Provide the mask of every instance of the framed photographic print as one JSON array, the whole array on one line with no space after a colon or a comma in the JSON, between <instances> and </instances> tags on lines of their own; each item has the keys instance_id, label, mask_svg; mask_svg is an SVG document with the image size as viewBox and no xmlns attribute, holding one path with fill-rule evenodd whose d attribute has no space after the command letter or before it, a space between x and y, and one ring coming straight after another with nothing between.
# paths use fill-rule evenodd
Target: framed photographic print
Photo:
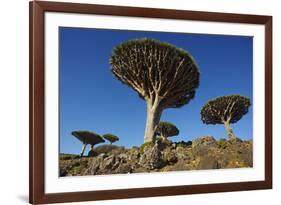
<instances>
[{"instance_id":1,"label":"framed photographic print","mask_svg":"<svg viewBox=\"0 0 281 205\"><path fill-rule=\"evenodd\" d=\"M144 197L264 189L270 189L272 185L272 16L267 16L160 9L33 1L30 5L30 204Z\"/></svg>"}]
</instances>

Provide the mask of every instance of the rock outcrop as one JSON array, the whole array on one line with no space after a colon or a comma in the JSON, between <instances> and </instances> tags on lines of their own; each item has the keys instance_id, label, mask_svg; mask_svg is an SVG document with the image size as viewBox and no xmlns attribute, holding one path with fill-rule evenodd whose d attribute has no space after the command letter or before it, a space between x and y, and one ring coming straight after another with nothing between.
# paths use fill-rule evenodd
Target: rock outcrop
<instances>
[{"instance_id":1,"label":"rock outcrop","mask_svg":"<svg viewBox=\"0 0 281 205\"><path fill-rule=\"evenodd\" d=\"M177 171L192 170L215 169L232 168L251 167L253 166L252 151L252 141L243 141L239 139L230 141L223 139L217 141L216 139L211 136L204 136L191 141L173 143L169 141L158 141L154 144L146 144L140 147L135 147L128 149L112 145L104 145L97 147L94 154L87 157L80 157L72 155L68 155L62 154L60 157L60 176L94 175L113 174L120 174L146 172L154 172Z\"/></svg>"}]
</instances>

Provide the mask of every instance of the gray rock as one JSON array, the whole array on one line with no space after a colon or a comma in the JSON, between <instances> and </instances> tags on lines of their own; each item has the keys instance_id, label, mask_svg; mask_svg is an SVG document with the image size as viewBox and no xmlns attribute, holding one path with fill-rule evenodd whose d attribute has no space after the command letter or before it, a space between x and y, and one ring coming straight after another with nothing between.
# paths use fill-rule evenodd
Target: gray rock
<instances>
[{"instance_id":1,"label":"gray rock","mask_svg":"<svg viewBox=\"0 0 281 205\"><path fill-rule=\"evenodd\" d=\"M97 156L103 159L107 157L108 157L108 155L104 153L102 153Z\"/></svg>"},{"instance_id":2,"label":"gray rock","mask_svg":"<svg viewBox=\"0 0 281 205\"><path fill-rule=\"evenodd\" d=\"M112 168L112 167L115 163L115 155L112 155L104 159L103 163L101 164L101 168L104 169L108 170L108 169Z\"/></svg>"},{"instance_id":3,"label":"gray rock","mask_svg":"<svg viewBox=\"0 0 281 205\"><path fill-rule=\"evenodd\" d=\"M164 150L163 153L163 158L166 162L166 163L171 165L172 164L176 163L178 160L177 155L174 149L170 148L168 148Z\"/></svg>"},{"instance_id":4,"label":"gray rock","mask_svg":"<svg viewBox=\"0 0 281 205\"><path fill-rule=\"evenodd\" d=\"M101 164L102 164L103 160L103 158L99 156L94 158L93 158L89 160L88 164L88 168L85 170L84 175L92 175L97 174L97 173L99 169Z\"/></svg>"},{"instance_id":5,"label":"gray rock","mask_svg":"<svg viewBox=\"0 0 281 205\"><path fill-rule=\"evenodd\" d=\"M65 168L60 168L60 177L66 176L67 174L67 169Z\"/></svg>"},{"instance_id":6,"label":"gray rock","mask_svg":"<svg viewBox=\"0 0 281 205\"><path fill-rule=\"evenodd\" d=\"M139 150L136 150L130 154L128 154L128 158L129 160L134 162L138 161L140 157L140 153Z\"/></svg>"},{"instance_id":7,"label":"gray rock","mask_svg":"<svg viewBox=\"0 0 281 205\"><path fill-rule=\"evenodd\" d=\"M208 146L208 147L212 146L216 146L217 144L217 142L214 137L210 136L204 136L199 138L198 138L192 141L192 148L199 146Z\"/></svg>"},{"instance_id":8,"label":"gray rock","mask_svg":"<svg viewBox=\"0 0 281 205\"><path fill-rule=\"evenodd\" d=\"M192 151L193 155L198 156L204 156L209 154L211 149L217 147L217 141L211 136L206 136L193 140L192 145Z\"/></svg>"},{"instance_id":9,"label":"gray rock","mask_svg":"<svg viewBox=\"0 0 281 205\"><path fill-rule=\"evenodd\" d=\"M218 169L220 168L219 164L215 158L211 156L207 156L202 158L201 158L199 162L198 167L199 170L202 169L200 170L205 169Z\"/></svg>"},{"instance_id":10,"label":"gray rock","mask_svg":"<svg viewBox=\"0 0 281 205\"><path fill-rule=\"evenodd\" d=\"M115 161L111 168L113 170L119 167L120 163L122 163L122 158L121 160L120 156L115 156Z\"/></svg>"},{"instance_id":11,"label":"gray rock","mask_svg":"<svg viewBox=\"0 0 281 205\"><path fill-rule=\"evenodd\" d=\"M132 168L130 164L126 163L123 163L119 164L119 165L117 169L116 168L116 173L131 173L133 169Z\"/></svg>"},{"instance_id":12,"label":"gray rock","mask_svg":"<svg viewBox=\"0 0 281 205\"><path fill-rule=\"evenodd\" d=\"M139 163L142 167L152 170L153 169L161 168L164 164L164 162L162 158L161 152L159 148L158 144L155 144L152 148L146 149L145 150L143 154L141 155Z\"/></svg>"},{"instance_id":13,"label":"gray rock","mask_svg":"<svg viewBox=\"0 0 281 205\"><path fill-rule=\"evenodd\" d=\"M124 153L125 154L119 154L119 156L122 160L126 161L126 160L128 157L128 155Z\"/></svg>"},{"instance_id":14,"label":"gray rock","mask_svg":"<svg viewBox=\"0 0 281 205\"><path fill-rule=\"evenodd\" d=\"M149 172L149 170L144 167L140 166L136 167L133 167L132 172L133 173L138 173L145 172Z\"/></svg>"}]
</instances>

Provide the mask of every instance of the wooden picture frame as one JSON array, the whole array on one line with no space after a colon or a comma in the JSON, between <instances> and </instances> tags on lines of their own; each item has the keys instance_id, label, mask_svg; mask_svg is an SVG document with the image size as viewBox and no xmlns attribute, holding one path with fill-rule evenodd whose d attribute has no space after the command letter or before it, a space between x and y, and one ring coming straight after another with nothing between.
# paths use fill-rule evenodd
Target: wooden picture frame
<instances>
[{"instance_id":1,"label":"wooden picture frame","mask_svg":"<svg viewBox=\"0 0 281 205\"><path fill-rule=\"evenodd\" d=\"M232 14L194 11L173 10L161 9L112 6L85 4L34 1L29 4L30 14L30 34L29 38L30 46L30 76L30 113L30 117L29 166L29 199L32 204L50 203L114 199L161 196L204 193L238 191L247 190L268 189L272 189L272 17L270 16ZM62 12L80 14L90 14L133 17L141 17L148 18L187 20L217 22L236 23L265 25L265 48L264 52L265 58L265 134L265 142L264 146L265 152L265 179L261 181L238 182L226 183L204 184L155 187L111 190L87 191L63 193L45 193L45 183L44 178L45 174L44 165L45 150L44 146L45 128L45 114L44 110L45 106L45 100L48 96L45 95L45 86L44 82L45 64L44 51L45 53L44 36L44 16L46 12Z\"/></svg>"}]
</instances>

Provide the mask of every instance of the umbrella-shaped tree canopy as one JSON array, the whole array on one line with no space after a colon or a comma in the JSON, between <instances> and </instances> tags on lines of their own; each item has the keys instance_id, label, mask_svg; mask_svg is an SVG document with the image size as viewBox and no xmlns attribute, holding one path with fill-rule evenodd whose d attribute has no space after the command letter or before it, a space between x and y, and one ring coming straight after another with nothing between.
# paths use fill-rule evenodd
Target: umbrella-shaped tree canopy
<instances>
[{"instance_id":1,"label":"umbrella-shaped tree canopy","mask_svg":"<svg viewBox=\"0 0 281 205\"><path fill-rule=\"evenodd\" d=\"M74 136L84 144L89 144L94 145L96 144L105 142L105 141L100 135L93 132L87 131L73 131L71 134Z\"/></svg>"},{"instance_id":2,"label":"umbrella-shaped tree canopy","mask_svg":"<svg viewBox=\"0 0 281 205\"><path fill-rule=\"evenodd\" d=\"M177 127L173 124L169 122L160 122L158 125L156 133L162 137L162 138L167 139L167 137L175 136L179 134L179 131Z\"/></svg>"},{"instance_id":3,"label":"umbrella-shaped tree canopy","mask_svg":"<svg viewBox=\"0 0 281 205\"><path fill-rule=\"evenodd\" d=\"M93 132L87 131L73 131L71 134L75 137L82 142L83 146L82 145L82 150L80 154L81 158L83 155L87 144L89 144L91 145L91 149L93 149L93 146L99 143L102 143L106 141L99 135Z\"/></svg>"},{"instance_id":4,"label":"umbrella-shaped tree canopy","mask_svg":"<svg viewBox=\"0 0 281 205\"><path fill-rule=\"evenodd\" d=\"M119 137L110 133L106 133L108 134L104 134L103 137L105 139L109 141L110 143L111 144L117 141L119 141Z\"/></svg>"},{"instance_id":5,"label":"umbrella-shaped tree canopy","mask_svg":"<svg viewBox=\"0 0 281 205\"><path fill-rule=\"evenodd\" d=\"M229 96L224 96L218 97L206 103L201 110L201 120L206 124L224 124L226 130L228 135L229 139L234 139L236 138L230 125L231 124L238 122L246 113L247 115L250 105L251 105L250 100L248 97L239 95L227 95Z\"/></svg>"},{"instance_id":6,"label":"umbrella-shaped tree canopy","mask_svg":"<svg viewBox=\"0 0 281 205\"><path fill-rule=\"evenodd\" d=\"M110 58L111 70L118 80L127 85L137 92L141 98L145 100L147 105L147 118L144 139L145 142L150 142L155 140L156 128L160 121L162 111L168 108L179 108L190 102L194 98L196 89L199 85L199 75L200 77L198 66L192 56L186 51L171 44L153 39L147 39L145 38L126 41L115 47Z\"/></svg>"}]
</instances>

